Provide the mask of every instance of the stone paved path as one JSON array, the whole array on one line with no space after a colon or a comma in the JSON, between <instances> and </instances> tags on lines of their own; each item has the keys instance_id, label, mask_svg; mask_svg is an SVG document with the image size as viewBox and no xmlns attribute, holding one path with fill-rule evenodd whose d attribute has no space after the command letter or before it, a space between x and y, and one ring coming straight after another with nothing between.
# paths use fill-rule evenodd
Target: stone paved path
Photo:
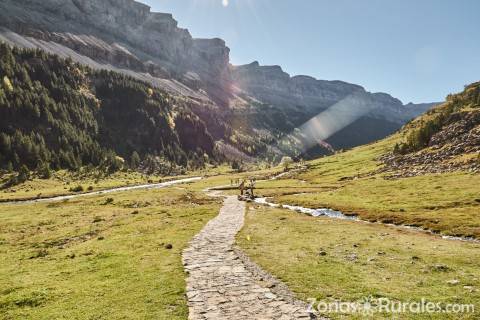
<instances>
[{"instance_id":1,"label":"stone paved path","mask_svg":"<svg viewBox=\"0 0 480 320\"><path fill-rule=\"evenodd\" d=\"M219 215L208 223L200 233L194 237L189 246L183 253L183 263L188 274L187 283L187 294L190 320L205 319L237 319L241 320L268 319L282 320L287 319L311 319L310 315L306 311L306 305L299 301L289 302L274 294L270 289L262 287L232 248L237 233L243 225L244 221L245 203L238 201L236 197L226 197Z\"/></svg>"}]
</instances>

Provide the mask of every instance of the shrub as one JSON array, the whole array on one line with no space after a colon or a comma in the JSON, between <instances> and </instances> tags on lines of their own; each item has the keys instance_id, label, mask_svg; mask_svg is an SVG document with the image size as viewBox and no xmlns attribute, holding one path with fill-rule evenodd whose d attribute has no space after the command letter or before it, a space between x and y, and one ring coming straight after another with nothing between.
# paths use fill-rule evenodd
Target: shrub
<instances>
[{"instance_id":1,"label":"shrub","mask_svg":"<svg viewBox=\"0 0 480 320\"><path fill-rule=\"evenodd\" d=\"M83 192L84 190L83 186L79 185L78 186L71 188L70 189L71 192Z\"/></svg>"},{"instance_id":2,"label":"shrub","mask_svg":"<svg viewBox=\"0 0 480 320\"><path fill-rule=\"evenodd\" d=\"M141 160L139 154L135 151L134 151L131 156L130 159L130 167L133 169L137 169L139 167Z\"/></svg>"},{"instance_id":3,"label":"shrub","mask_svg":"<svg viewBox=\"0 0 480 320\"><path fill-rule=\"evenodd\" d=\"M93 220L93 223L97 223L103 221L105 220L98 216L95 216Z\"/></svg>"},{"instance_id":4,"label":"shrub","mask_svg":"<svg viewBox=\"0 0 480 320\"><path fill-rule=\"evenodd\" d=\"M42 249L38 250L35 254L30 257L30 259L42 258L47 256L49 254L47 250L45 249Z\"/></svg>"},{"instance_id":5,"label":"shrub","mask_svg":"<svg viewBox=\"0 0 480 320\"><path fill-rule=\"evenodd\" d=\"M290 169L290 167L293 163L293 159L291 157L285 156L284 156L281 161L281 167L282 165L285 171L286 171Z\"/></svg>"},{"instance_id":6,"label":"shrub","mask_svg":"<svg viewBox=\"0 0 480 320\"><path fill-rule=\"evenodd\" d=\"M231 165L232 169L238 172L243 172L244 170L244 166L242 162L239 162L234 160Z\"/></svg>"},{"instance_id":7,"label":"shrub","mask_svg":"<svg viewBox=\"0 0 480 320\"><path fill-rule=\"evenodd\" d=\"M424 123L417 129L411 132L408 136L405 143L400 144L396 145L394 149L394 153L405 154L405 153L418 151L428 146L433 136L434 135L439 132L446 123L448 118L455 110L454 106L451 102L450 104L446 106L440 114L433 119L428 121Z\"/></svg>"},{"instance_id":8,"label":"shrub","mask_svg":"<svg viewBox=\"0 0 480 320\"><path fill-rule=\"evenodd\" d=\"M104 204L105 205L110 204L114 202L114 199L112 198L106 198Z\"/></svg>"},{"instance_id":9,"label":"shrub","mask_svg":"<svg viewBox=\"0 0 480 320\"><path fill-rule=\"evenodd\" d=\"M409 152L409 146L407 144L403 143L396 143L393 150L393 153L398 154L405 154Z\"/></svg>"},{"instance_id":10,"label":"shrub","mask_svg":"<svg viewBox=\"0 0 480 320\"><path fill-rule=\"evenodd\" d=\"M240 167L239 163L237 161L233 161L231 167L233 170L238 170Z\"/></svg>"},{"instance_id":11,"label":"shrub","mask_svg":"<svg viewBox=\"0 0 480 320\"><path fill-rule=\"evenodd\" d=\"M28 168L24 165L22 165L20 169L16 178L17 183L23 183L30 179L30 172Z\"/></svg>"},{"instance_id":12,"label":"shrub","mask_svg":"<svg viewBox=\"0 0 480 320\"><path fill-rule=\"evenodd\" d=\"M41 179L49 179L52 177L52 173L49 164L46 163L42 165L41 166L38 171L39 175Z\"/></svg>"}]
</instances>

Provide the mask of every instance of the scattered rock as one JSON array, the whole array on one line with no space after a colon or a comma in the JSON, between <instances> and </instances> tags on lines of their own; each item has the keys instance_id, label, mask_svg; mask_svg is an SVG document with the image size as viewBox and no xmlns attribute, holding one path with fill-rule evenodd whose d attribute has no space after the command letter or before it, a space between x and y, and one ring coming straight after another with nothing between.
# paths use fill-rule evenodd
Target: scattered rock
<instances>
[{"instance_id":1,"label":"scattered rock","mask_svg":"<svg viewBox=\"0 0 480 320\"><path fill-rule=\"evenodd\" d=\"M358 260L358 258L357 254L353 253L354 254L351 254L347 256L346 255L346 260L350 261L354 261Z\"/></svg>"},{"instance_id":2,"label":"scattered rock","mask_svg":"<svg viewBox=\"0 0 480 320\"><path fill-rule=\"evenodd\" d=\"M464 289L469 291L471 293L478 291L474 288L476 287L471 286L463 286Z\"/></svg>"},{"instance_id":3,"label":"scattered rock","mask_svg":"<svg viewBox=\"0 0 480 320\"><path fill-rule=\"evenodd\" d=\"M269 299L276 299L277 297L276 295L270 292L266 292L268 293L265 293L265 297Z\"/></svg>"},{"instance_id":4,"label":"scattered rock","mask_svg":"<svg viewBox=\"0 0 480 320\"><path fill-rule=\"evenodd\" d=\"M39 250L33 255L28 259L33 259L46 257L49 253L46 249L40 249L42 250Z\"/></svg>"},{"instance_id":5,"label":"scattered rock","mask_svg":"<svg viewBox=\"0 0 480 320\"><path fill-rule=\"evenodd\" d=\"M460 283L460 281L456 279L451 280L447 281L447 284L452 285L456 285Z\"/></svg>"},{"instance_id":6,"label":"scattered rock","mask_svg":"<svg viewBox=\"0 0 480 320\"><path fill-rule=\"evenodd\" d=\"M465 112L457 112L450 116L439 132L435 133L431 138L429 144L430 149L404 154L389 153L378 159L384 162L385 166L377 172L391 172L387 179L394 179L422 175L432 173L442 173L458 171L466 171L474 173L480 172L480 162L473 157L470 159L462 161L450 161L462 155L478 153L480 150L480 128L478 125L480 122L480 112L477 110Z\"/></svg>"},{"instance_id":7,"label":"scattered rock","mask_svg":"<svg viewBox=\"0 0 480 320\"><path fill-rule=\"evenodd\" d=\"M93 223L97 223L103 221L104 221L104 219L100 217L96 216L95 218L94 216Z\"/></svg>"},{"instance_id":8,"label":"scattered rock","mask_svg":"<svg viewBox=\"0 0 480 320\"><path fill-rule=\"evenodd\" d=\"M430 268L434 271L441 272L446 272L450 270L450 269L447 265L441 264L437 264L433 266Z\"/></svg>"}]
</instances>

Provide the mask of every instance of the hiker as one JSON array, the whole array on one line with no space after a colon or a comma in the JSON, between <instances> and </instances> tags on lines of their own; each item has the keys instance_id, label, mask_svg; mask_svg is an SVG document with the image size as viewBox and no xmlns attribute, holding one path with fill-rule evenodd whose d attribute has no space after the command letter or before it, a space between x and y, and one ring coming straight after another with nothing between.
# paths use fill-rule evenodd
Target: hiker
<instances>
[{"instance_id":1,"label":"hiker","mask_svg":"<svg viewBox=\"0 0 480 320\"><path fill-rule=\"evenodd\" d=\"M241 180L240 185L239 183L240 195L243 196L244 194L245 184L245 180Z\"/></svg>"},{"instance_id":2,"label":"hiker","mask_svg":"<svg viewBox=\"0 0 480 320\"><path fill-rule=\"evenodd\" d=\"M253 200L255 197L254 193L255 183L255 179L250 179L249 190L250 188L250 196Z\"/></svg>"}]
</instances>

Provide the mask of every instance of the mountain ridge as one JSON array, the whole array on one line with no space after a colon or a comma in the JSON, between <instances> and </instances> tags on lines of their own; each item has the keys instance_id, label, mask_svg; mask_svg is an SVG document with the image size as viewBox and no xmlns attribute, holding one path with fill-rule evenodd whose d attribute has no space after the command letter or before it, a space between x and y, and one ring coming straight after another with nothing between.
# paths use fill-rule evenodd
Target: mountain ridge
<instances>
[{"instance_id":1,"label":"mountain ridge","mask_svg":"<svg viewBox=\"0 0 480 320\"><path fill-rule=\"evenodd\" d=\"M234 81L242 89L251 93L255 96L255 91L267 82L271 82L274 85L280 85L280 87L273 86L273 91L281 91L287 94L302 96L304 100L310 98L307 92L303 92L311 89L310 96L327 100L322 102L330 106L348 94L358 91L364 91L377 98L385 104L393 106L392 111L397 113L393 119L394 122L403 123L414 118L418 112L412 109L418 108L423 113L437 103L432 103L416 104L412 103L404 104L398 99L391 96L390 94L381 92L369 92L362 86L339 80L327 80L317 79L311 76L305 75L296 75L292 76L285 71L278 65L260 65L257 60L249 64L233 66L233 77ZM386 110L378 110L377 117L388 116ZM332 94L327 97L324 92ZM250 76L250 79L244 79ZM404 112L404 114L399 113Z\"/></svg>"},{"instance_id":2,"label":"mountain ridge","mask_svg":"<svg viewBox=\"0 0 480 320\"><path fill-rule=\"evenodd\" d=\"M405 105L386 93L369 93L361 86L337 80L333 81L319 80L309 76L299 75L292 77L279 66L262 66L257 62L242 66L231 66L229 57L230 51L223 39L194 39L187 29L178 28L178 23L171 14L152 12L149 6L130 0L108 1L92 0L7 0L0 2L0 40L15 46L27 48L38 48L98 69L119 72L151 84L179 98L189 100L194 105L207 105L196 113L205 121L216 142L235 148L247 158L259 156L270 161L279 157L278 151L269 147L282 137L289 134L309 120L357 92L361 92L366 101L353 102L352 109L368 104L368 108L361 111L361 116L339 131L326 138L336 149L348 148L382 138L400 128L404 123L430 108L435 104ZM320 147L313 155L328 154L329 150ZM229 129L219 129L218 121L224 122ZM301 156L298 150L292 146L291 155ZM211 121L206 110L214 117Z\"/></svg>"}]
</instances>

